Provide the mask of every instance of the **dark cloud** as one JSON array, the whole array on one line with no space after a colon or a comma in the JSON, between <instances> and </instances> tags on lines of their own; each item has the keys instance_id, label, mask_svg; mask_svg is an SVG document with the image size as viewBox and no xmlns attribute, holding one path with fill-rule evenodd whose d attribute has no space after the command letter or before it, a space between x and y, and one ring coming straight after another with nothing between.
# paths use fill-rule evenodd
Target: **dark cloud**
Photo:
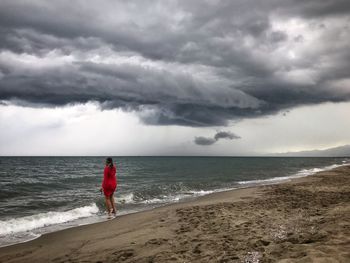
<instances>
[{"instance_id":1,"label":"dark cloud","mask_svg":"<svg viewBox=\"0 0 350 263\"><path fill-rule=\"evenodd\" d=\"M240 139L241 137L234 134L230 132L221 131L219 132L214 136L215 140L222 139L231 139L229 140L236 139Z\"/></svg>"},{"instance_id":2,"label":"dark cloud","mask_svg":"<svg viewBox=\"0 0 350 263\"><path fill-rule=\"evenodd\" d=\"M216 133L213 138L201 137L195 137L194 142L196 143L194 144L205 146L211 145L217 142L218 140L223 139L227 139L231 140L236 139L240 139L241 137L236 135L231 132L220 131Z\"/></svg>"},{"instance_id":3,"label":"dark cloud","mask_svg":"<svg viewBox=\"0 0 350 263\"><path fill-rule=\"evenodd\" d=\"M293 15L297 15L303 17L309 18L313 18L342 15L349 15L350 11L350 2L346 0L326 0L322 1L312 0L295 0L291 1L288 9L282 10L287 13L292 13Z\"/></svg>"},{"instance_id":4,"label":"dark cloud","mask_svg":"<svg viewBox=\"0 0 350 263\"><path fill-rule=\"evenodd\" d=\"M2 0L0 7L0 99L21 103L58 106L70 103L99 102L102 108L118 108L137 111L144 123L156 125L225 126L232 120L272 114L302 105L346 101L350 100L349 84L350 80L350 2L346 0L290 0L286 1L270 0L259 2L251 0L206 2L200 1L154 1L150 2L118 1L91 1L87 4L68 1L18 1Z\"/></svg>"},{"instance_id":5,"label":"dark cloud","mask_svg":"<svg viewBox=\"0 0 350 263\"><path fill-rule=\"evenodd\" d=\"M212 138L200 137L195 137L194 142L196 143L194 144L201 145L205 146L214 144L216 141L216 140Z\"/></svg>"}]
</instances>

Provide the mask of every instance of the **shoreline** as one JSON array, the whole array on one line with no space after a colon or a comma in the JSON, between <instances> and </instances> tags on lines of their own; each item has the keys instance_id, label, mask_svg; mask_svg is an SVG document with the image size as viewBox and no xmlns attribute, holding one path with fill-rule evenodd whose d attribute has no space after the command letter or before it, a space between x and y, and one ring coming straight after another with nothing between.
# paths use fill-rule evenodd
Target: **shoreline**
<instances>
[{"instance_id":1,"label":"shoreline","mask_svg":"<svg viewBox=\"0 0 350 263\"><path fill-rule=\"evenodd\" d=\"M252 243L254 234L251 233L244 237L238 237L252 225L256 225L260 217L270 216L272 221L276 220L276 215L270 213L263 201L269 199L279 202L273 199L274 194L282 192L290 193L295 188L311 188L307 190L314 191L318 186L324 193L325 185L321 183L323 177L329 178L335 174L344 181L338 181L337 189L343 185L347 194L346 182L349 182L350 166L346 165L329 171L320 172L309 176L291 179L277 184L263 185L213 193L198 197L192 200L169 204L149 210L119 216L112 220L69 228L45 234L33 240L0 248L0 262L18 262L22 261L45 262L49 261L62 262L70 260L74 262L85 260L89 261L138 262L144 262L149 259L158 262L170 260L185 262L215 261L219 257L226 262L240 262L248 257L264 259L272 256L260 248L269 247L275 240L271 240L260 233L256 236L261 236L259 240ZM216 241L213 245L217 249L209 249L210 253L205 248L211 241L207 236ZM290 205L286 201L276 214L281 213ZM232 230L239 235L234 238L229 236L222 237ZM232 244L236 246L234 255L228 255ZM245 217L247 213L256 219L251 222ZM253 248L249 251L239 243L244 243ZM349 201L345 206L346 216L349 209ZM251 208L259 209L260 205L263 209L258 213ZM349 218L345 217L345 222L348 227ZM255 232L260 232L259 227L255 227ZM346 254L345 258L350 260L350 255ZM91 253L91 251L104 251L97 253ZM299 239L292 233L293 239ZM221 228L228 229L222 233ZM286 215L279 216L285 219ZM308 192L304 198L308 198ZM301 197L300 202L304 205ZM236 237L239 242L235 243ZM283 194L280 198L284 198Z\"/></svg>"},{"instance_id":2,"label":"shoreline","mask_svg":"<svg viewBox=\"0 0 350 263\"><path fill-rule=\"evenodd\" d=\"M117 220L118 218L125 217L131 215L140 214L148 212L151 212L155 210L166 208L174 208L177 206L183 207L187 205L191 206L194 203L200 203L198 204L204 203L207 198L212 200L212 195L215 196L215 195L224 194L228 192L239 191L243 192L237 192L238 198L243 197L248 194L252 194L247 190L251 188L253 192L255 187L257 188L269 185L284 183L289 179L284 179L283 182L279 182L275 183L259 185L242 187L229 189L225 190L221 190L207 194L201 195L202 196L189 197L182 199L176 202L163 204L159 206L150 208L144 210L136 211L119 215L117 217L110 219L102 219L99 221L71 226L61 229L41 234L38 234L38 236L31 239L3 246L0 246L0 254L2 249L4 249L13 246L19 245L30 242L34 241L44 236L54 234L59 232L87 226L98 224L102 224L113 220ZM296 179L294 178L289 180Z\"/></svg>"},{"instance_id":3,"label":"shoreline","mask_svg":"<svg viewBox=\"0 0 350 263\"><path fill-rule=\"evenodd\" d=\"M279 184L283 183L288 182L295 179L306 177L313 175L318 172L327 171L343 166L350 165L343 160L342 164L334 164L322 167L323 168L312 168L299 170L298 172L288 175L278 177L274 177L263 179L255 180L241 181L237 182L237 185L233 187L216 189L212 190L208 190L209 193L200 194L192 196L184 197L177 200L171 202L158 204L154 206L146 207L138 210L122 211L119 213L118 217L124 215L132 214L151 210L176 204L181 204L194 201L205 196L223 192L232 191L236 191L241 189L258 187L268 185ZM0 248L6 247L31 241L36 239L43 235L81 226L86 225L104 222L109 220L105 216L101 215L92 215L94 216L80 218L72 221L68 221L61 224L53 224L46 226L43 228L39 228L32 233L32 237L24 238L23 236L22 241L17 235L17 240L0 245Z\"/></svg>"},{"instance_id":4,"label":"shoreline","mask_svg":"<svg viewBox=\"0 0 350 263\"><path fill-rule=\"evenodd\" d=\"M4 247L30 241L43 235L78 226L106 221L106 217L103 214L100 207L102 200L97 200L95 195L92 200L87 204L76 207L72 207L68 210L62 211L48 211L22 217L14 218L0 222L3 229L0 230L1 234L0 241L0 247ZM319 171L329 170L346 164L348 160L337 161L333 158L331 162L321 163L307 167L292 170L288 172L284 170L278 173L271 171L271 173L265 173L266 179L253 179L260 176L255 175L249 180L238 181L234 183L229 187L223 185L219 188L202 190L189 190L189 192L176 192L169 195L165 194L165 200L156 198L140 203L135 202L129 197L133 198L133 192L127 194L121 195L121 200L125 202L124 198L130 200L131 206L135 203L136 209L126 209L121 206L118 214L121 215L150 210L159 207L166 206L170 204L188 202L205 195L214 193L251 187L281 183L292 179L311 175ZM91 211L98 209L100 213L96 214L97 211ZM64 214L65 219L61 219ZM7 232L8 236L4 236Z\"/></svg>"}]
</instances>

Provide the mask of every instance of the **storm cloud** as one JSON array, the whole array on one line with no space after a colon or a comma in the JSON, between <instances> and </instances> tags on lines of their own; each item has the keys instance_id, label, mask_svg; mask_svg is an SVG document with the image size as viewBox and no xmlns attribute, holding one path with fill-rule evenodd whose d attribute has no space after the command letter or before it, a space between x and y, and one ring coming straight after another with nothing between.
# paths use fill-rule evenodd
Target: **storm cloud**
<instances>
[{"instance_id":1,"label":"storm cloud","mask_svg":"<svg viewBox=\"0 0 350 263\"><path fill-rule=\"evenodd\" d=\"M231 139L229 140L236 139L240 139L240 136L238 136L230 132L221 131L219 132L214 136L215 140L224 139Z\"/></svg>"},{"instance_id":2,"label":"storm cloud","mask_svg":"<svg viewBox=\"0 0 350 263\"><path fill-rule=\"evenodd\" d=\"M0 4L0 100L13 103L42 106L60 106L73 103L83 103L96 100L102 109L119 108L136 111L145 123L155 125L209 126L226 126L232 120L263 116L298 106L350 100L350 2L346 0L305 1L293 0L279 1L275 0L259 1L246 0L236 1L100 1L17 1L3 0ZM212 142L198 138L203 144Z\"/></svg>"},{"instance_id":3,"label":"storm cloud","mask_svg":"<svg viewBox=\"0 0 350 263\"><path fill-rule=\"evenodd\" d=\"M195 137L194 142L196 143L194 144L205 146L211 145L217 142L218 140L223 139L233 140L234 139L240 139L241 137L236 135L231 132L220 131L216 133L213 138L204 137L200 136L201 137Z\"/></svg>"},{"instance_id":4,"label":"storm cloud","mask_svg":"<svg viewBox=\"0 0 350 263\"><path fill-rule=\"evenodd\" d=\"M195 137L194 142L196 143L194 144L201 145L205 146L214 144L216 141L216 140L212 138L203 137L199 136L201 137Z\"/></svg>"}]
</instances>

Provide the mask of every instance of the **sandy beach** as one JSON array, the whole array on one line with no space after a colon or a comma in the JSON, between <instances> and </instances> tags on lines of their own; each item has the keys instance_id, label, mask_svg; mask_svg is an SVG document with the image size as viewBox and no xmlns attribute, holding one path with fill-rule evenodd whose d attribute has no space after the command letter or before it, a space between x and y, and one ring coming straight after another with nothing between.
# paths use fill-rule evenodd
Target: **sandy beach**
<instances>
[{"instance_id":1,"label":"sandy beach","mask_svg":"<svg viewBox=\"0 0 350 263\"><path fill-rule=\"evenodd\" d=\"M0 248L0 262L350 262L350 165L326 172L280 184L228 191L205 196L192 201L170 205L152 210L118 217L110 221L68 229L44 235L36 240L7 247Z\"/></svg>"}]
</instances>

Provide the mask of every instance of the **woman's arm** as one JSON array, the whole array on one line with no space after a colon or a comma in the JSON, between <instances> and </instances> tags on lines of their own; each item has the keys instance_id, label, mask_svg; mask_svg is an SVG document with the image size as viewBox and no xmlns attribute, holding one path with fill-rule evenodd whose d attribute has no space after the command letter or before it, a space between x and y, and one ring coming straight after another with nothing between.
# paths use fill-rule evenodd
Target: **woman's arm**
<instances>
[{"instance_id":1,"label":"woman's arm","mask_svg":"<svg viewBox=\"0 0 350 263\"><path fill-rule=\"evenodd\" d=\"M102 192L104 184L105 181L108 176L108 172L106 168L108 167L105 167L104 170L103 177L100 189L101 193Z\"/></svg>"}]
</instances>

